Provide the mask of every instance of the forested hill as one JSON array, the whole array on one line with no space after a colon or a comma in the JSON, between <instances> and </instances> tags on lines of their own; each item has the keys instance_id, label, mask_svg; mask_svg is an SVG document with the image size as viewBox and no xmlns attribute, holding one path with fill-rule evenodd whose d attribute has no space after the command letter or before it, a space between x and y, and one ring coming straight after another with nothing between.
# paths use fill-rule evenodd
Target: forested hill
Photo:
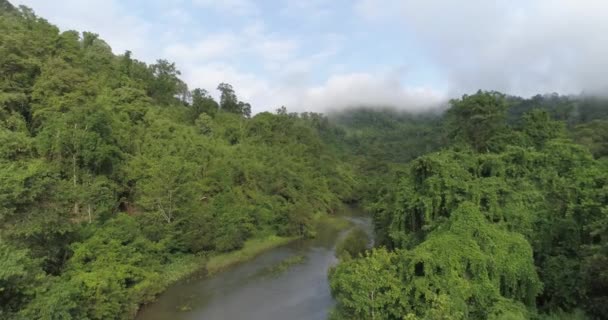
<instances>
[{"instance_id":1,"label":"forested hill","mask_svg":"<svg viewBox=\"0 0 608 320\"><path fill-rule=\"evenodd\" d=\"M4 0L0 7L0 140L0 318L47 319L130 319L139 304L150 300L164 288L166 278L189 256L231 251L242 247L247 240L311 235L311 223L318 216L332 212L344 202L352 200L354 181L352 166L340 161L322 141L318 129L328 121L319 114L288 115L284 108L275 113L261 113L251 117L249 104L239 100L230 84L219 84L221 99L217 102L203 89L187 89L174 64L162 60L149 65L132 58L130 52L115 56L108 45L94 33L62 32L24 6L15 12Z\"/></svg>"},{"instance_id":2,"label":"forested hill","mask_svg":"<svg viewBox=\"0 0 608 320\"><path fill-rule=\"evenodd\" d=\"M437 118L401 115L408 120L402 121L391 111L358 110L338 117L338 121L346 124L348 150L365 150L384 156L384 161L374 162L374 157L358 157L362 186L362 201L374 217L377 248L361 256L343 258L340 264L330 272L331 290L338 303L331 319L608 319L608 144L608 104L605 99L586 97L539 96L528 99L514 98L495 92L479 92L451 101L448 110ZM393 150L397 145L410 146L409 150ZM381 144L385 136L390 143ZM414 142L420 138L429 143Z\"/></svg>"},{"instance_id":3,"label":"forested hill","mask_svg":"<svg viewBox=\"0 0 608 320\"><path fill-rule=\"evenodd\" d=\"M218 83L219 102L203 88L187 88L174 64L161 59L151 65L134 59L130 51L117 55L93 32L61 31L26 7L15 8L4 0L0 0L0 319L131 319L141 303L149 302L170 283L221 254L247 248L247 244L314 236L314 222L348 203L357 202L373 215L377 248L358 257L345 254L330 275L331 289L337 303L332 319L606 319L608 309L608 101L588 96L544 95L526 99L483 91L451 101L445 112L410 114L388 109L351 109L326 116L314 113L291 114L285 108L253 115L249 104L239 98L231 84Z\"/></svg>"}]
</instances>

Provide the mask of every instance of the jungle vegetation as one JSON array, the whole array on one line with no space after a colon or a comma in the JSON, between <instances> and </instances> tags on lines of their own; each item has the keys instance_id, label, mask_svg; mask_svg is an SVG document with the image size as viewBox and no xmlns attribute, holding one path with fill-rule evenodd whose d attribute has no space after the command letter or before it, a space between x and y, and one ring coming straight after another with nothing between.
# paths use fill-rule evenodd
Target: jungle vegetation
<instances>
[{"instance_id":1,"label":"jungle vegetation","mask_svg":"<svg viewBox=\"0 0 608 320\"><path fill-rule=\"evenodd\" d=\"M327 125L327 119L318 114L288 114L285 109L252 115L250 105L239 99L233 87L225 82L218 85L220 99L216 102L206 90L187 88L174 64L164 60L149 65L133 58L130 52L115 56L108 45L94 33L63 32L25 7L15 8L3 0L0 14L0 319L129 319L141 304L151 300L163 289L163 276L190 255L205 256L240 249L249 239L309 236L315 216L331 213L343 203L353 200L354 171L351 165L340 160L320 138L319 128Z\"/></svg>"},{"instance_id":2,"label":"jungle vegetation","mask_svg":"<svg viewBox=\"0 0 608 320\"><path fill-rule=\"evenodd\" d=\"M358 203L373 215L376 248L365 251L366 236L354 231L342 245L342 262L330 271L331 290L337 302L333 319L533 319L547 317L604 319L608 313L608 101L586 96L541 95L528 99L481 91L452 101L443 111L411 114L383 108L353 108L335 114L289 113L285 107L253 115L249 104L239 98L235 88L225 82L218 85L218 102L204 88L187 88L174 63L161 59L149 65L132 57L131 51L116 55L98 35L88 32L62 31L24 6L18 8L0 0L0 319L131 319L140 305L150 301L169 284L163 280L194 257L213 257L262 240L314 236L314 220L333 213L345 203Z\"/></svg>"},{"instance_id":3,"label":"jungle vegetation","mask_svg":"<svg viewBox=\"0 0 608 320\"><path fill-rule=\"evenodd\" d=\"M331 319L606 319L608 313L608 153L606 149L608 106L604 100L585 96L569 97L549 95L523 99L496 92L480 92L450 101L447 111L436 116L394 115L394 111L361 110L338 117L338 122L346 124L351 152L366 149L385 157L359 156L359 173L367 183L359 186L366 209L373 214L377 247L353 259L345 259L330 272L330 286L337 303ZM409 146L409 150L394 150L397 145Z\"/></svg>"}]
</instances>

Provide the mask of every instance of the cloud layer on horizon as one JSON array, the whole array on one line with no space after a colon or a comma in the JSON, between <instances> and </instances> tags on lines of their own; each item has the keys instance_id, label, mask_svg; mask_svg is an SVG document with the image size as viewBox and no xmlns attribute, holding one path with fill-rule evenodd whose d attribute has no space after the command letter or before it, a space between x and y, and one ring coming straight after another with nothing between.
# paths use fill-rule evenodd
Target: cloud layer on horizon
<instances>
[{"instance_id":1,"label":"cloud layer on horizon","mask_svg":"<svg viewBox=\"0 0 608 320\"><path fill-rule=\"evenodd\" d=\"M465 2L443 1L357 0L263 1L241 0L212 1L206 0L127 0L103 0L50 2L43 0L14 0L14 3L26 5L64 30L71 29L96 32L110 44L117 54L131 49L137 58L151 63L158 57L175 61L190 87L202 87L213 93L219 82L232 83L241 99L252 102L254 112L273 110L282 105L293 111L324 111L341 107L367 105L392 106L412 111L429 108L456 96L481 89L502 91L523 96L551 92L569 94L582 92L603 93L608 91L602 77L608 69L608 45L601 41L608 31L607 2L599 0L579 0L497 1L473 0Z\"/></svg>"},{"instance_id":2,"label":"cloud layer on horizon","mask_svg":"<svg viewBox=\"0 0 608 320\"><path fill-rule=\"evenodd\" d=\"M574 0L498 1L472 0L465 3L452 1L430 0L424 1L360 0L355 7L358 14L371 23L399 18L401 27L416 34L420 44L448 79L451 95L483 89L493 89L526 96L538 93L555 92L566 94L588 91L602 94L608 87L602 78L608 69L608 45L603 39L608 30L608 2L600 0Z\"/></svg>"}]
</instances>

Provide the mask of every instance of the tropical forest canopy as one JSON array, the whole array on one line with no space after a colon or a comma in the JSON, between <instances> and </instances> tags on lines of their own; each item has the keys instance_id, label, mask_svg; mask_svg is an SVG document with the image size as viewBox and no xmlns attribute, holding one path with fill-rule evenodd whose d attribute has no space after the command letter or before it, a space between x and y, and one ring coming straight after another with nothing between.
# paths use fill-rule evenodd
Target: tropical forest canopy
<instances>
[{"instance_id":1,"label":"tropical forest canopy","mask_svg":"<svg viewBox=\"0 0 608 320\"><path fill-rule=\"evenodd\" d=\"M374 161L375 157L360 156L358 170L368 183L360 186L364 206L373 214L377 248L351 259L345 259L330 272L331 290L338 303L332 315L333 319L584 319L605 319L608 314L608 153L607 145L608 107L604 100L583 97L537 96L531 99L509 97L497 92L479 92L451 101L448 111L434 119L409 116L399 119L392 111L382 112L363 110L342 115L337 119L353 132L346 139L351 148L385 156L384 161ZM404 139L409 150L394 150ZM406 135L412 127L425 128Z\"/></svg>"},{"instance_id":2,"label":"tropical forest canopy","mask_svg":"<svg viewBox=\"0 0 608 320\"><path fill-rule=\"evenodd\" d=\"M0 0L0 319L131 319L140 305L150 301L168 285L165 279L193 257L204 257L240 249L249 239L314 236L314 220L333 213L345 203L358 203L374 216L376 248L361 254L362 248L347 244L338 264L330 273L331 291L338 303L331 316L336 319L531 319L544 317L604 319L608 313L608 101L588 96L541 95L528 99L481 91L452 101L444 112L410 114L388 109L351 109L333 114L289 113L286 108L255 114L229 83L218 84L218 101L204 88L187 88L174 63L161 59L150 65L133 58L131 52L115 55L99 36L91 32L61 31L29 9Z\"/></svg>"}]
</instances>

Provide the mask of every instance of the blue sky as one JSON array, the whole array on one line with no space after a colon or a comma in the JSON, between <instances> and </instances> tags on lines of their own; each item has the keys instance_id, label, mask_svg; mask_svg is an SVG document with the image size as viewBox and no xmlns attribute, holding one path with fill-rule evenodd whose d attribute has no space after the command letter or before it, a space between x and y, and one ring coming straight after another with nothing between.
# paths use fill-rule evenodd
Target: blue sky
<instances>
[{"instance_id":1,"label":"blue sky","mask_svg":"<svg viewBox=\"0 0 608 320\"><path fill-rule=\"evenodd\" d=\"M150 63L160 57L176 62L190 88L201 87L213 93L219 82L232 83L241 99L251 102L255 111L273 110L282 105L293 111L321 111L353 105L383 104L411 110L431 107L449 98L481 89L494 89L522 95L551 92L570 93L604 90L603 77L608 68L608 45L604 45L608 27L605 17L608 7L602 0L523 0L503 1L471 0L467 1L433 0L311 0L305 1L279 0L94 0L84 1L12 0L17 4L25 4L64 30L95 31L112 46L116 54L130 49L137 58Z\"/></svg>"}]
</instances>

